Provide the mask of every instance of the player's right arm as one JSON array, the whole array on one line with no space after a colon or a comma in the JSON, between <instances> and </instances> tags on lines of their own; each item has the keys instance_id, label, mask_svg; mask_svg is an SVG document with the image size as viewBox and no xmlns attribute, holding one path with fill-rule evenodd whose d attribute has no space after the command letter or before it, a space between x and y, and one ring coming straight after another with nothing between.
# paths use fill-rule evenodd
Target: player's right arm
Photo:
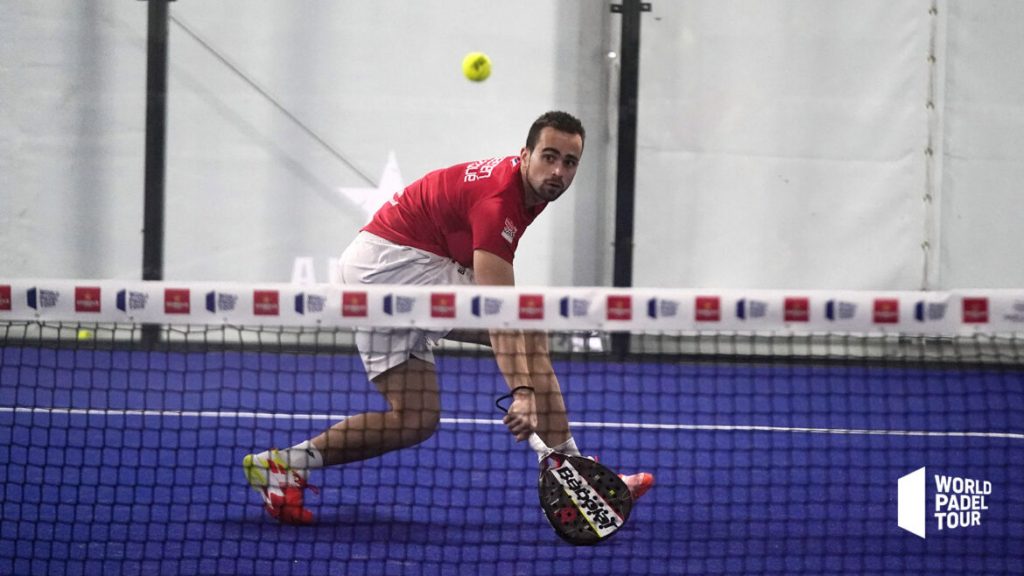
<instances>
[{"instance_id":1,"label":"player's right arm","mask_svg":"<svg viewBox=\"0 0 1024 576\"><path fill-rule=\"evenodd\" d=\"M506 425L518 441L527 439L537 426L535 393L530 373L530 362L527 340L521 330L491 330L489 334L492 348L498 366L510 389L514 391L513 401L504 420ZM515 283L513 265L500 257L487 251L476 249L473 256L474 277L477 284L483 286L513 286Z\"/></svg>"}]
</instances>

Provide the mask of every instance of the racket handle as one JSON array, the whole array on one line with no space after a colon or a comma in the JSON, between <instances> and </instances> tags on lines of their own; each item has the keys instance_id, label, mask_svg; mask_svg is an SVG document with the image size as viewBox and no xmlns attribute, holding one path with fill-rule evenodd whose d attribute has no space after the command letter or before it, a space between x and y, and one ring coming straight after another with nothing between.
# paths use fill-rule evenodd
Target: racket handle
<instances>
[{"instance_id":1,"label":"racket handle","mask_svg":"<svg viewBox=\"0 0 1024 576\"><path fill-rule=\"evenodd\" d=\"M532 433L528 439L529 445L538 455L538 461L542 463L550 457L554 452L536 433Z\"/></svg>"}]
</instances>

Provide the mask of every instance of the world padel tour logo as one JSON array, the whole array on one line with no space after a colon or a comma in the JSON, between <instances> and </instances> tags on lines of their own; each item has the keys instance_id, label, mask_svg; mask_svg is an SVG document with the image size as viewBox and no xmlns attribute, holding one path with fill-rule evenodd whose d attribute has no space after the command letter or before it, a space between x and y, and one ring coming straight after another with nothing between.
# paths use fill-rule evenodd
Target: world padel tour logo
<instances>
[{"instance_id":1,"label":"world padel tour logo","mask_svg":"<svg viewBox=\"0 0 1024 576\"><path fill-rule=\"evenodd\" d=\"M1002 315L1002 320L1013 323L1024 323L1024 300L1016 300L1013 304L1010 310L1006 313ZM0 292L0 309L2 309L2 292ZM0 287L1 291L3 287Z\"/></svg>"},{"instance_id":2,"label":"world padel tour logo","mask_svg":"<svg viewBox=\"0 0 1024 576\"><path fill-rule=\"evenodd\" d=\"M751 299L740 299L736 304L736 317L743 320L759 318L763 318L767 315L768 303L764 301Z\"/></svg>"},{"instance_id":3,"label":"world padel tour logo","mask_svg":"<svg viewBox=\"0 0 1024 576\"><path fill-rule=\"evenodd\" d=\"M144 310L148 302L149 294L144 292L130 291L126 289L122 289L117 292L116 297L116 305L117 309L123 312L129 312L137 310Z\"/></svg>"},{"instance_id":4,"label":"world padel tour logo","mask_svg":"<svg viewBox=\"0 0 1024 576\"><path fill-rule=\"evenodd\" d=\"M647 301L647 315L651 318L660 318L677 317L679 306L679 302L666 299L652 298Z\"/></svg>"},{"instance_id":5,"label":"world padel tour logo","mask_svg":"<svg viewBox=\"0 0 1024 576\"><path fill-rule=\"evenodd\" d=\"M398 296L389 294L384 297L383 304L383 309L385 313L389 315L404 314L408 314L412 313L415 303L415 298L404 296Z\"/></svg>"},{"instance_id":6,"label":"world padel tour logo","mask_svg":"<svg viewBox=\"0 0 1024 576\"><path fill-rule=\"evenodd\" d=\"M301 315L310 314L314 314L323 312L326 303L326 299L322 295L300 293L295 296L294 301L294 306L295 312Z\"/></svg>"},{"instance_id":7,"label":"world padel tour logo","mask_svg":"<svg viewBox=\"0 0 1024 576\"><path fill-rule=\"evenodd\" d=\"M898 526L922 538L926 538L929 525L940 532L980 526L988 509L988 498L994 493L991 481L936 474L931 477L934 483L933 490L928 489L928 478L927 469L923 467L898 479Z\"/></svg>"},{"instance_id":8,"label":"world padel tour logo","mask_svg":"<svg viewBox=\"0 0 1024 576\"><path fill-rule=\"evenodd\" d=\"M60 297L60 293L54 290L40 289L33 287L27 291L26 299L29 307L36 310L55 307Z\"/></svg>"},{"instance_id":9,"label":"world padel tour logo","mask_svg":"<svg viewBox=\"0 0 1024 576\"><path fill-rule=\"evenodd\" d=\"M239 295L225 292L210 291L205 295L205 305L207 310L212 313L219 312L229 312L235 310Z\"/></svg>"},{"instance_id":10,"label":"world padel tour logo","mask_svg":"<svg viewBox=\"0 0 1024 576\"><path fill-rule=\"evenodd\" d=\"M590 300L565 296L559 300L559 311L560 315L567 318L576 317L585 317L589 314Z\"/></svg>"},{"instance_id":11,"label":"world padel tour logo","mask_svg":"<svg viewBox=\"0 0 1024 576\"><path fill-rule=\"evenodd\" d=\"M502 299L478 296L474 296L471 301L471 311L474 316L490 316L500 314L503 302Z\"/></svg>"},{"instance_id":12,"label":"world padel tour logo","mask_svg":"<svg viewBox=\"0 0 1024 576\"><path fill-rule=\"evenodd\" d=\"M929 302L921 300L915 303L914 312L915 320L919 322L931 322L940 321L945 318L947 307L946 303L942 302Z\"/></svg>"},{"instance_id":13,"label":"world padel tour logo","mask_svg":"<svg viewBox=\"0 0 1024 576\"><path fill-rule=\"evenodd\" d=\"M857 309L857 304L849 301L835 300L830 300L826 302L825 313L827 319L831 321L842 320L849 320L856 317Z\"/></svg>"}]
</instances>

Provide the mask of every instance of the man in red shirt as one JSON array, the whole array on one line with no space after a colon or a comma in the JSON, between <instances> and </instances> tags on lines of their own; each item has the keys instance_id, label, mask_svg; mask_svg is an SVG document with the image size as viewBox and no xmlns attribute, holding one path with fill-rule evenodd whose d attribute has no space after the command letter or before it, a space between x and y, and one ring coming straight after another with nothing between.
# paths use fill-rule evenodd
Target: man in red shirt
<instances>
[{"instance_id":1,"label":"man in red shirt","mask_svg":"<svg viewBox=\"0 0 1024 576\"><path fill-rule=\"evenodd\" d=\"M402 191L378 210L341 257L342 279L347 284L464 284L514 286L513 260L521 235L547 205L558 198L571 186L583 152L585 131L580 121L565 112L548 112L533 122L520 155L462 164L431 172ZM368 375L391 407L387 412L371 412L348 417L316 437L285 450L271 450L246 456L243 465L250 483L262 495L268 513L284 523L311 523L313 514L302 506L308 470L362 460L420 443L434 434L440 419L439 392L431 347L444 337L492 346L498 366L512 391L512 401L504 422L517 441L527 440L543 461L552 449L565 454L580 455L571 434L562 395L550 359L547 336L537 332L494 330L488 334L376 328L357 331L356 343ZM654 484L651 474L641 473L623 478L636 498Z\"/></svg>"}]
</instances>

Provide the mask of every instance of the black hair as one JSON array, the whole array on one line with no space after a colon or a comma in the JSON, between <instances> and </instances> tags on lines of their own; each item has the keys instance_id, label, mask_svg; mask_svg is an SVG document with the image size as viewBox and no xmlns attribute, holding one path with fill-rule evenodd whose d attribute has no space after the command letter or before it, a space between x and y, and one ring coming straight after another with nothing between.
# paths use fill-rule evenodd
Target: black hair
<instances>
[{"instance_id":1,"label":"black hair","mask_svg":"<svg viewBox=\"0 0 1024 576\"><path fill-rule=\"evenodd\" d=\"M570 134L580 134L581 140L585 141L585 130L580 120L568 113L560 111L550 111L541 115L532 125L529 130L526 142L526 149L533 150L539 138L541 130L548 127Z\"/></svg>"}]
</instances>

